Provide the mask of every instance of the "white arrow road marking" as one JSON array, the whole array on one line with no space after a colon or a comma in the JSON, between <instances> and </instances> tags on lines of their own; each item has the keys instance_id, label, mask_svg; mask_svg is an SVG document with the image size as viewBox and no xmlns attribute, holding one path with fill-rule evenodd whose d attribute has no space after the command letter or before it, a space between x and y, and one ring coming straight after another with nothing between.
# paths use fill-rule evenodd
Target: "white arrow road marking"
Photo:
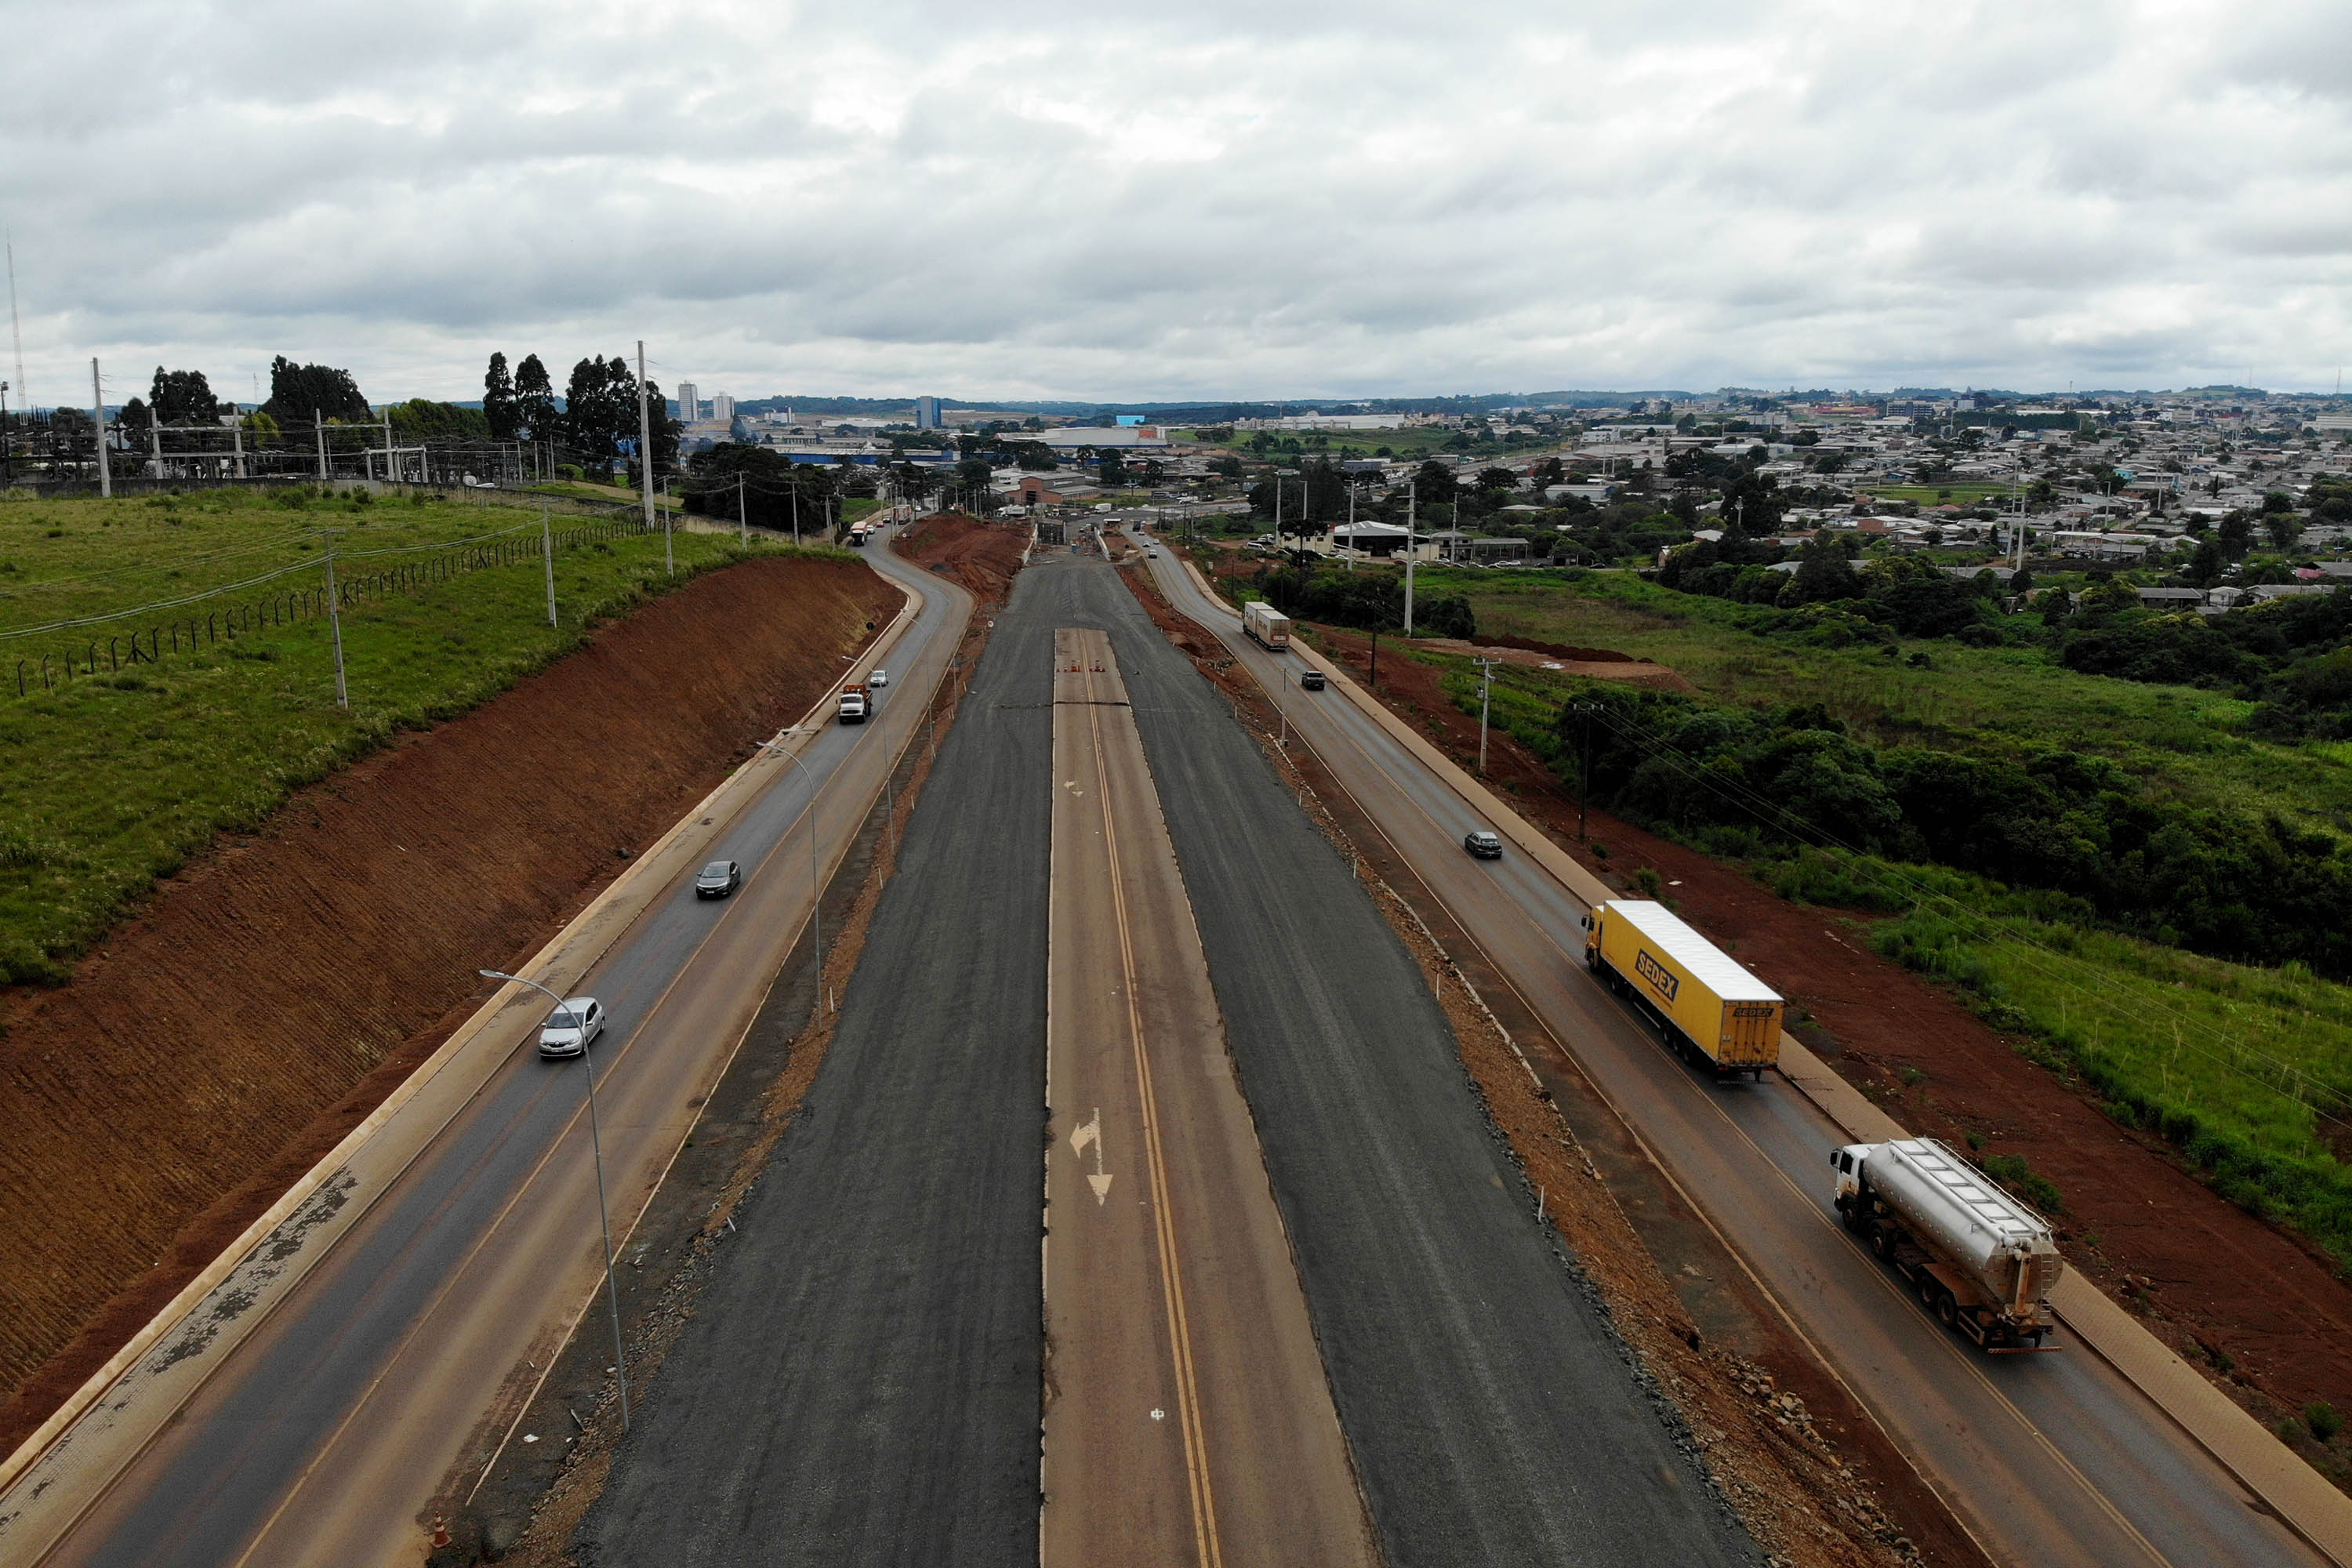
<instances>
[{"instance_id":1,"label":"white arrow road marking","mask_svg":"<svg viewBox=\"0 0 2352 1568\"><path fill-rule=\"evenodd\" d=\"M1086 1177L1100 1205L1106 1201L1113 1181L1113 1176L1103 1173L1103 1148L1099 1120L1099 1109L1096 1108L1093 1120L1074 1129L1070 1136L1074 1153L1082 1159L1089 1144L1094 1148L1096 1170Z\"/></svg>"}]
</instances>

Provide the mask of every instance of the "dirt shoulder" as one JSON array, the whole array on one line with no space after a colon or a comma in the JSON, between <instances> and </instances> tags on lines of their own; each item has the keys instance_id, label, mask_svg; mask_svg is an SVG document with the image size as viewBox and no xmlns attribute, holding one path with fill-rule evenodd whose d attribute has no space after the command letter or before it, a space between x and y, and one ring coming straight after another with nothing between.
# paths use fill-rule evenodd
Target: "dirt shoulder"
<instances>
[{"instance_id":1,"label":"dirt shoulder","mask_svg":"<svg viewBox=\"0 0 2352 1568\"><path fill-rule=\"evenodd\" d=\"M1485 969L1475 948L1311 752L1277 743L1278 722L1262 690L1211 635L1174 611L1141 572L1121 574L1158 626L1231 700L1328 834L1355 858L1383 912L1417 960L1454 1028L1465 1067L1580 1273L1647 1373L1673 1404L1717 1486L1777 1561L1807 1566L1917 1562L1972 1565L1985 1562L1966 1531L1871 1420L1794 1338L1705 1222L1692 1211L1591 1086L1571 1074L1539 1070L1514 1037L1545 1038L1539 1020L1514 1014L1515 994Z\"/></svg>"},{"instance_id":2,"label":"dirt shoulder","mask_svg":"<svg viewBox=\"0 0 2352 1568\"><path fill-rule=\"evenodd\" d=\"M1499 730L1489 732L1488 783L1565 850L1621 889L1639 868L1654 868L1679 910L1792 1001L1793 1033L1913 1132L2025 1159L2063 1194L2059 1234L2069 1261L2267 1426L2301 1414L2314 1401L2352 1412L2352 1288L2301 1240L2254 1217L2200 1182L2168 1145L2109 1119L2090 1087L2030 1059L2021 1039L1996 1032L1946 991L1871 951L1866 939L1872 916L1789 903L1737 868L1593 812L1589 820L1592 848L1578 843L1575 797L1549 769ZM1466 767L1475 763L1477 725L1443 692L1438 670L1406 658L1383 658L1379 695L1392 710ZM1369 639L1349 631L1314 627L1317 644L1360 676L1369 667ZM2341 1486L2347 1473L2341 1448L2326 1452L2303 1440L2297 1448Z\"/></svg>"},{"instance_id":3,"label":"dirt shoulder","mask_svg":"<svg viewBox=\"0 0 2352 1568\"><path fill-rule=\"evenodd\" d=\"M962 513L947 512L926 517L894 536L889 546L896 552L951 578L974 594L983 612L1001 606L1008 596L1012 576L1021 566L1030 536L1026 523L992 523Z\"/></svg>"},{"instance_id":4,"label":"dirt shoulder","mask_svg":"<svg viewBox=\"0 0 2352 1568\"><path fill-rule=\"evenodd\" d=\"M599 632L588 646L488 702L299 792L253 834L228 838L170 880L58 990L9 996L0 1052L0 1446L13 1446L439 1045L480 999L477 968L525 958L773 730L800 716L903 601L896 587L854 562L756 560L710 574Z\"/></svg>"}]
</instances>

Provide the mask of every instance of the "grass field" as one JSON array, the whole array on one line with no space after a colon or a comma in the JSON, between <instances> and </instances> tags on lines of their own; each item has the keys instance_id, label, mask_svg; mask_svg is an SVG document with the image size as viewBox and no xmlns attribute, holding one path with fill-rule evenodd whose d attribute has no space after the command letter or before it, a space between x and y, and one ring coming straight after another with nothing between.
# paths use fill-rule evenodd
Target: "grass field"
<instances>
[{"instance_id":1,"label":"grass field","mask_svg":"<svg viewBox=\"0 0 2352 1568\"><path fill-rule=\"evenodd\" d=\"M1882 951L1963 991L1996 1026L2028 1035L2044 1063L2094 1085L2116 1118L2164 1134L2236 1202L2297 1227L2352 1266L2352 988L2289 966L2274 970L2219 961L2050 918L2056 896L2015 892L1939 868L1885 868L1874 860L1810 851L1749 868L1789 897L1898 913L1873 936ZM1870 740L1980 750L2056 743L2116 759L2153 798L2265 809L2338 831L2352 818L2352 748L2278 746L2238 734L2248 705L2208 692L2076 675L2031 650L1934 645L1926 668L1870 652L1796 647L1740 630L1733 605L1656 588L1626 573L1541 578L1468 572L1424 574L1424 585L1469 595L1482 633L1618 649L1675 667L1707 696L1747 704L1820 701ZM1559 754L1553 718L1581 684L1563 674L1507 664L1495 670L1494 721L1549 762ZM1414 658L1441 667L1448 696L1475 712L1477 672L1466 658L1417 649Z\"/></svg>"},{"instance_id":2,"label":"grass field","mask_svg":"<svg viewBox=\"0 0 2352 1568\"><path fill-rule=\"evenodd\" d=\"M365 599L341 617L351 708L336 706L329 621L295 619L140 665L16 695L16 661L67 634L21 635L60 618L107 615L295 567L269 588L316 586L325 526L339 530L337 566L346 573L447 552L367 553L467 539L517 526L535 546L538 518L494 505L314 502L298 510L253 496L217 491L179 499L0 502L0 646L8 648L5 691L0 691L0 979L51 982L139 896L222 830L255 826L295 787L324 776L394 734L465 710L579 644L588 625L742 553L723 535L677 533L677 578L665 574L661 537L627 537L557 553L558 627L547 625L542 566L535 557ZM197 616L253 596L250 591L201 600L173 614ZM111 624L118 630L162 617L151 613ZM69 635L107 637L105 624Z\"/></svg>"},{"instance_id":3,"label":"grass field","mask_svg":"<svg viewBox=\"0 0 2352 1568\"><path fill-rule=\"evenodd\" d=\"M2230 1198L2261 1215L2294 1226L2320 1243L2342 1267L2352 1268L2352 1170L2341 1158L2352 1150L2352 988L2314 977L2295 964L2275 971L2223 963L2117 935L2020 916L1963 912L1931 901L1874 933L1879 950L1968 994L1996 1026L2029 1033L2044 1065L2085 1080L2104 1096L2111 1117L2166 1135Z\"/></svg>"},{"instance_id":4,"label":"grass field","mask_svg":"<svg viewBox=\"0 0 2352 1568\"><path fill-rule=\"evenodd\" d=\"M1661 589L1627 572L1571 575L1433 571L1420 575L1428 591L1459 592L1470 599L1481 633L1617 649L1675 668L1706 695L1744 704L1820 702L1860 734L1876 742L2000 750L2054 742L2114 759L2154 798L2264 809L2339 831L2352 820L2352 771L2336 748L2284 746L2250 739L2238 732L2251 708L2221 693L2078 674L2060 668L2036 648L1967 648L1946 641L1918 646L1925 667L1874 650L1822 648L1754 636L1736 624L1743 610L1731 603ZM1497 680L1545 692L1554 708L1566 693L1561 679L1506 666Z\"/></svg>"}]
</instances>

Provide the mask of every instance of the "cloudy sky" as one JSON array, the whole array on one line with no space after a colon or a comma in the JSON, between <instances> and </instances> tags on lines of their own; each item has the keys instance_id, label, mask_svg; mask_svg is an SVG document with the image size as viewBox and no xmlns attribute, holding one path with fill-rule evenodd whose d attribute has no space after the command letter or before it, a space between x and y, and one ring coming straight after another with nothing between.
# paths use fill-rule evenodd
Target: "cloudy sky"
<instances>
[{"instance_id":1,"label":"cloudy sky","mask_svg":"<svg viewBox=\"0 0 2352 1568\"><path fill-rule=\"evenodd\" d=\"M2340 0L2221 4L1511 4L1293 0L1146 7L1019 3L635 4L47 4L0 1L0 215L13 235L26 378L36 402L88 401L88 359L107 362L110 402L141 389L157 363L205 370L221 394L247 397L274 353L351 366L370 396L476 397L488 352L539 353L555 368L646 339L656 380L715 392L1100 398L1313 397L1574 388L1946 385L2169 387L2227 381L2327 391L2352 347L2352 16Z\"/></svg>"}]
</instances>

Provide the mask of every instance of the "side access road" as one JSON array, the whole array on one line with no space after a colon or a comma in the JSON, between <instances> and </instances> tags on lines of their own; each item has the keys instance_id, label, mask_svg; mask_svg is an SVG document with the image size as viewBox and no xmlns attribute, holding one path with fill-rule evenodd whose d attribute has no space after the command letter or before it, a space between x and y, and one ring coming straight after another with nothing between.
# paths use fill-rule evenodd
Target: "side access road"
<instances>
[{"instance_id":1,"label":"side access road","mask_svg":"<svg viewBox=\"0 0 2352 1568\"><path fill-rule=\"evenodd\" d=\"M1472 828L1507 826L1497 806L1477 810L1342 671L1310 654L1272 655L1244 636L1236 617L1183 564L1167 554L1145 563L1173 605L1217 637L1286 713L1292 736L1314 751L1544 1026L1549 1038L1524 1042L1539 1071L1579 1071L1613 1107L1779 1307L1998 1560L2041 1564L2269 1565L2315 1562L2309 1549L2113 1366L2076 1347L2058 1353L1987 1358L1943 1329L1834 1220L1825 1152L1846 1139L1845 1131L1782 1079L1718 1085L1668 1053L1583 968L1578 922L1589 903L1524 850L1490 862L1469 860L1460 840ZM1331 689L1307 693L1296 679L1311 659L1328 675Z\"/></svg>"},{"instance_id":2,"label":"side access road","mask_svg":"<svg viewBox=\"0 0 2352 1568\"><path fill-rule=\"evenodd\" d=\"M10 1491L0 1521L0 1556L14 1563L412 1566L425 1555L427 1520L458 1505L496 1458L539 1379L601 1286L597 1194L580 1061L542 1062L530 1046L548 1004L530 992L492 1002L306 1185L290 1217L226 1268ZM912 739L971 608L971 596L933 574L877 552L872 560L920 603L886 655L902 675L897 700L864 728L814 725L792 752L748 764L524 971L564 993L597 995L614 1022L593 1053L616 1249L647 1202L811 913L814 874L842 857L900 749ZM742 889L717 904L697 899L689 884L700 859L735 858L748 869Z\"/></svg>"}]
</instances>

